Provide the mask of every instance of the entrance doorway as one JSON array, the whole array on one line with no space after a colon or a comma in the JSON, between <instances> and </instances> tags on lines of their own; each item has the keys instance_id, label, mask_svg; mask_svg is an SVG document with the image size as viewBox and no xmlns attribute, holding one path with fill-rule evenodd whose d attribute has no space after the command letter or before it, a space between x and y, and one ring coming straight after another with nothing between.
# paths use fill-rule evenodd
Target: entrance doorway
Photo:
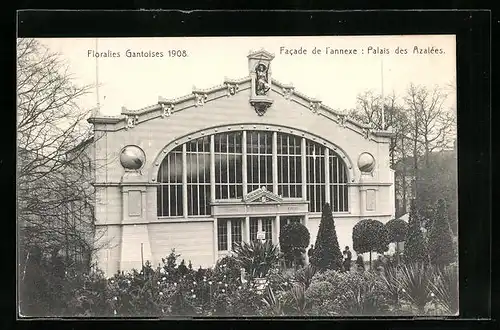
<instances>
[{"instance_id":1,"label":"entrance doorway","mask_svg":"<svg viewBox=\"0 0 500 330\"><path fill-rule=\"evenodd\" d=\"M276 217L250 217L250 241L254 241L258 239L258 233L263 232L266 241L270 241L275 244L278 243L273 241L273 227Z\"/></svg>"}]
</instances>

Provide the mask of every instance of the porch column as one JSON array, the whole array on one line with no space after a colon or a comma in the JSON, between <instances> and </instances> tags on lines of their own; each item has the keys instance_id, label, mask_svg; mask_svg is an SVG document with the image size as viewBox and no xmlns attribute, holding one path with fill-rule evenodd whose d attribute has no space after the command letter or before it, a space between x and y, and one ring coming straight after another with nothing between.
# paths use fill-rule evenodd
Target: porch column
<instances>
[{"instance_id":1,"label":"porch column","mask_svg":"<svg viewBox=\"0 0 500 330\"><path fill-rule=\"evenodd\" d=\"M275 220L275 239L276 244L279 246L280 228L280 216L278 215L276 215Z\"/></svg>"},{"instance_id":2,"label":"porch column","mask_svg":"<svg viewBox=\"0 0 500 330\"><path fill-rule=\"evenodd\" d=\"M246 131L243 131L242 134L242 186L243 196L247 195L248 190L247 185L247 142L246 144L247 136Z\"/></svg>"},{"instance_id":3,"label":"porch column","mask_svg":"<svg viewBox=\"0 0 500 330\"><path fill-rule=\"evenodd\" d=\"M272 167L273 187L273 192L278 195L278 176L277 155L277 132L273 132L272 139Z\"/></svg>"},{"instance_id":4,"label":"porch column","mask_svg":"<svg viewBox=\"0 0 500 330\"><path fill-rule=\"evenodd\" d=\"M301 144L301 161L302 173L301 171L302 179L302 198L303 200L307 200L307 184L306 186L307 180L307 176L306 155L306 139L302 137Z\"/></svg>"},{"instance_id":5,"label":"porch column","mask_svg":"<svg viewBox=\"0 0 500 330\"><path fill-rule=\"evenodd\" d=\"M304 216L303 220L303 224L309 231L310 233L310 230L308 226L308 214L307 212ZM305 260L306 264L309 264L309 260L308 253L307 254L310 245L313 244L315 244L315 242L310 242L309 246L307 247L306 248Z\"/></svg>"},{"instance_id":6,"label":"porch column","mask_svg":"<svg viewBox=\"0 0 500 330\"><path fill-rule=\"evenodd\" d=\"M244 241L248 243L250 242L250 218L251 217L247 216L244 221Z\"/></svg>"},{"instance_id":7,"label":"porch column","mask_svg":"<svg viewBox=\"0 0 500 330\"><path fill-rule=\"evenodd\" d=\"M217 237L218 225L217 218L214 218L213 221L213 259L214 265L215 265L218 259L218 235Z\"/></svg>"},{"instance_id":8,"label":"porch column","mask_svg":"<svg viewBox=\"0 0 500 330\"><path fill-rule=\"evenodd\" d=\"M182 194L183 206L183 212L184 218L188 218L188 205L187 178L187 161L186 148L186 144L183 144L182 147L182 188L183 196Z\"/></svg>"}]
</instances>

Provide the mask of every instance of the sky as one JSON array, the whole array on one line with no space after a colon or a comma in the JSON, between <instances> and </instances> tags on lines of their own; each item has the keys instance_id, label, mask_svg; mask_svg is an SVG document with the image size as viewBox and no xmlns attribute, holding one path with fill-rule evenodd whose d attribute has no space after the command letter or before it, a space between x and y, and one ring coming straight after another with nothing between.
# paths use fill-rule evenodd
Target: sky
<instances>
[{"instance_id":1,"label":"sky","mask_svg":"<svg viewBox=\"0 0 500 330\"><path fill-rule=\"evenodd\" d=\"M99 94L102 115L119 115L122 107L133 110L156 104L159 96L170 99L190 94L194 87L203 89L222 84L225 77L236 79L249 76L247 54L251 51L264 49L276 55L271 64L273 78L283 83L291 83L300 93L319 99L325 104L338 110L355 108L357 95L369 90L379 93L383 90L385 95L394 93L401 99L410 83L430 87L437 85L444 87L450 94L444 106L456 105L456 96L450 85L456 80L456 41L454 35L416 35L412 36L332 36L310 37L237 37L155 38L74 38L40 39L51 51L59 53L73 75L76 83L94 85L99 82L98 93L95 87L90 94L81 99L81 107L90 109L96 106ZM127 50L134 52L161 52L164 57L127 57ZM327 48L332 49L346 49L353 51L349 54L327 54ZM119 57L94 57L94 52L119 53ZM425 54L423 50L438 49L438 54ZM307 54L290 54L299 49L307 50ZM407 49L407 54L396 53L396 49ZM169 56L169 52L181 53L181 57ZM315 48L321 50L321 54L312 54Z\"/></svg>"}]
</instances>

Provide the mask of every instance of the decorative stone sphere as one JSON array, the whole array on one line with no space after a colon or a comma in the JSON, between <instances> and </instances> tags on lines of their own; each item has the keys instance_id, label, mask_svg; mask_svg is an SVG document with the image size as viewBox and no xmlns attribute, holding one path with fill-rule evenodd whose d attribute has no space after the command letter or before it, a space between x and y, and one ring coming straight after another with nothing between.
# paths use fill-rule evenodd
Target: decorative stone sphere
<instances>
[{"instance_id":1,"label":"decorative stone sphere","mask_svg":"<svg viewBox=\"0 0 500 330\"><path fill-rule=\"evenodd\" d=\"M358 161L358 168L359 168L361 172L368 173L372 172L375 166L375 159L370 153L364 152L359 156Z\"/></svg>"},{"instance_id":2,"label":"decorative stone sphere","mask_svg":"<svg viewBox=\"0 0 500 330\"><path fill-rule=\"evenodd\" d=\"M120 162L123 167L128 170L138 170L144 165L145 161L145 155L142 149L136 146L130 145L132 146L127 146L122 149L120 156Z\"/></svg>"}]
</instances>

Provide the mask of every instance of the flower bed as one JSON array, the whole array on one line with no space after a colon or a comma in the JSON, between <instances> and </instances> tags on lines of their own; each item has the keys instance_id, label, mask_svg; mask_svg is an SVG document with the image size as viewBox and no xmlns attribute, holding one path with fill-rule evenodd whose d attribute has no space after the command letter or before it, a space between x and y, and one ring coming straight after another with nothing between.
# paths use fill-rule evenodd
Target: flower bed
<instances>
[{"instance_id":1,"label":"flower bed","mask_svg":"<svg viewBox=\"0 0 500 330\"><path fill-rule=\"evenodd\" d=\"M265 277L246 280L242 278L241 266L235 257L224 257L214 268L196 270L182 262L178 266L176 261L177 255L171 254L160 267L154 268L147 264L143 270L117 274L107 280L101 273L83 274L67 274L61 282L60 307L51 310L54 316L112 316L159 317L178 316L276 316L299 315L333 316L354 315L412 315L417 314L436 315L455 314L457 307L457 282L456 273L451 267L442 272L433 268L413 265L390 269L382 273L353 271L349 272L326 271L320 272L309 266L296 270L281 270L278 263L271 266Z\"/></svg>"}]
</instances>

